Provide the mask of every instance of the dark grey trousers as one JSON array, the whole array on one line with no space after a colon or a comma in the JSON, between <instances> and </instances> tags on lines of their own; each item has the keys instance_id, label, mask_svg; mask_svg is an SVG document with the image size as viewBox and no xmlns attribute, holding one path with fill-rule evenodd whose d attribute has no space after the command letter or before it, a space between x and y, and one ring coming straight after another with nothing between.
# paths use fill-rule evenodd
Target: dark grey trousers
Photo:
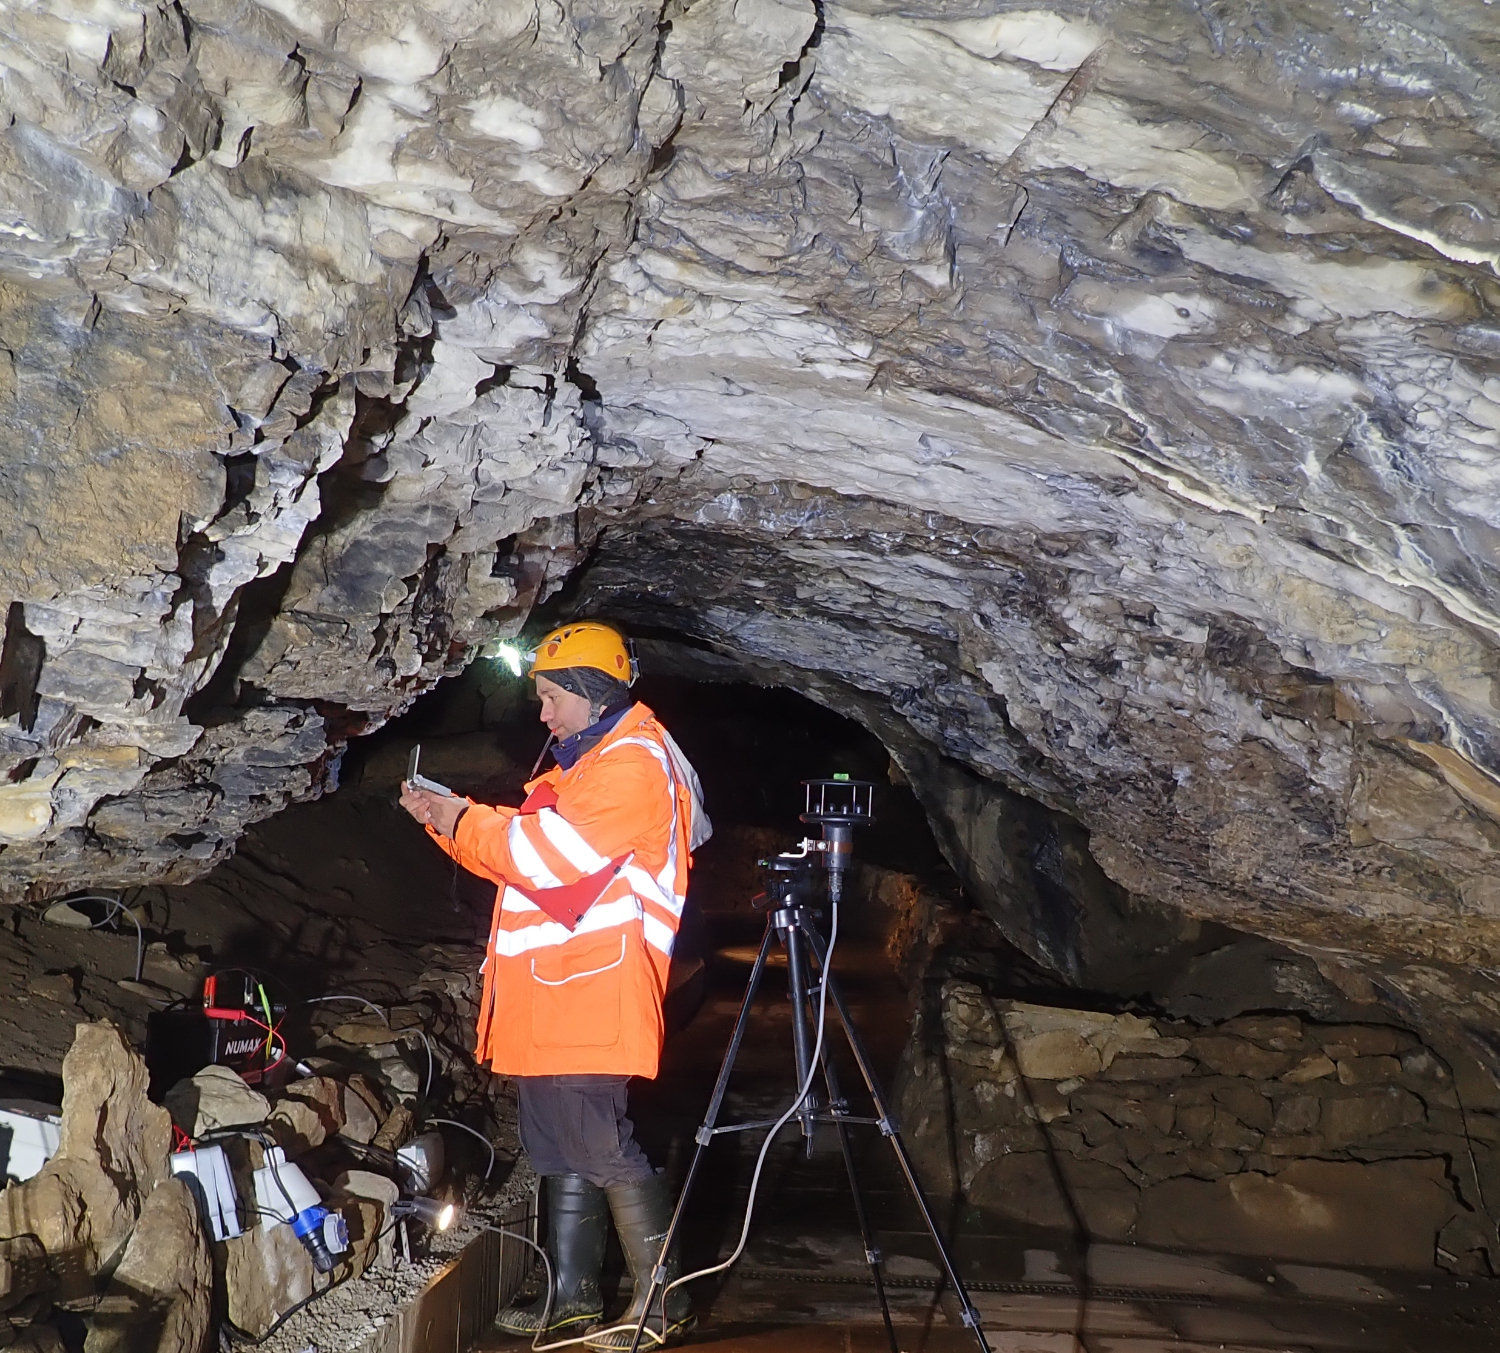
<instances>
[{"instance_id":1,"label":"dark grey trousers","mask_svg":"<svg viewBox=\"0 0 1500 1353\"><path fill-rule=\"evenodd\" d=\"M578 1174L603 1189L651 1178L654 1169L633 1136L633 1126L626 1114L628 1076L562 1075L517 1078L521 1141L538 1175Z\"/></svg>"}]
</instances>

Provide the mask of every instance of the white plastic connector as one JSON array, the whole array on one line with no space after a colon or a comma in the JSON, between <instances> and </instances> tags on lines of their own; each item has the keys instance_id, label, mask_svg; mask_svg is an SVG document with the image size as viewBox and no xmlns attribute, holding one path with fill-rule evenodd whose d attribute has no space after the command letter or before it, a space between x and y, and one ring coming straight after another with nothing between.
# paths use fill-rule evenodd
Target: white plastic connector
<instances>
[{"instance_id":1,"label":"white plastic connector","mask_svg":"<svg viewBox=\"0 0 1500 1353\"><path fill-rule=\"evenodd\" d=\"M438 1131L430 1131L417 1137L413 1141L397 1150L397 1160L410 1176L412 1193L427 1194L441 1180L445 1166L444 1140Z\"/></svg>"},{"instance_id":2,"label":"white plastic connector","mask_svg":"<svg viewBox=\"0 0 1500 1353\"><path fill-rule=\"evenodd\" d=\"M277 1146L264 1149L265 1165L254 1172L253 1178L257 1205L264 1229L279 1223L290 1223L309 1209L319 1207L321 1203L320 1196L299 1167L287 1161L283 1150Z\"/></svg>"},{"instance_id":3,"label":"white plastic connector","mask_svg":"<svg viewBox=\"0 0 1500 1353\"><path fill-rule=\"evenodd\" d=\"M345 1253L349 1247L349 1238L346 1220L341 1212L328 1212L325 1217L322 1226L323 1242L329 1253L336 1255Z\"/></svg>"},{"instance_id":4,"label":"white plastic connector","mask_svg":"<svg viewBox=\"0 0 1500 1353\"><path fill-rule=\"evenodd\" d=\"M169 1158L172 1174L190 1176L197 1180L200 1205L206 1214L205 1219L215 1240L222 1241L243 1234L238 1215L238 1199L229 1165L221 1146L213 1145L175 1153Z\"/></svg>"}]
</instances>

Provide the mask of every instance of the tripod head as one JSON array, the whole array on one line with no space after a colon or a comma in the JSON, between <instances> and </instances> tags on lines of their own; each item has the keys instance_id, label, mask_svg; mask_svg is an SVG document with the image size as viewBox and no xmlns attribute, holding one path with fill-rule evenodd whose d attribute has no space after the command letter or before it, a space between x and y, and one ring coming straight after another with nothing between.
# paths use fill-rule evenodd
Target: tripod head
<instances>
[{"instance_id":1,"label":"tripod head","mask_svg":"<svg viewBox=\"0 0 1500 1353\"><path fill-rule=\"evenodd\" d=\"M819 890L814 872L814 862L803 854L787 854L759 860L758 865L764 875L764 891L752 898L752 906L757 910L812 906L818 898Z\"/></svg>"}]
</instances>

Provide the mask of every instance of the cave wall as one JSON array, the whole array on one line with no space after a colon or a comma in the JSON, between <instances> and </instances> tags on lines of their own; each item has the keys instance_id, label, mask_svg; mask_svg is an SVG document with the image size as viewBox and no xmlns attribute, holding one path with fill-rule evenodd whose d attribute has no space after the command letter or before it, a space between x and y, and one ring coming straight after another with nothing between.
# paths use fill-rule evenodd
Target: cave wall
<instances>
[{"instance_id":1,"label":"cave wall","mask_svg":"<svg viewBox=\"0 0 1500 1353\"><path fill-rule=\"evenodd\" d=\"M1127 894L1298 946L1347 989L1453 1014L1485 1038L1500 1014L1477 971L1496 963L1500 748L1495 700L1500 356L1495 24L1483 0L1343 7L1129 0L1095 7L763 0L519 4L123 0L107 10L36 0L12 7L0 36L0 577L0 886L9 899L191 876L224 856L246 824L335 785L340 750L524 621L589 558L569 603L668 628L775 681L883 713L881 733L944 821L991 783L1077 820L1096 864Z\"/></svg>"}]
</instances>

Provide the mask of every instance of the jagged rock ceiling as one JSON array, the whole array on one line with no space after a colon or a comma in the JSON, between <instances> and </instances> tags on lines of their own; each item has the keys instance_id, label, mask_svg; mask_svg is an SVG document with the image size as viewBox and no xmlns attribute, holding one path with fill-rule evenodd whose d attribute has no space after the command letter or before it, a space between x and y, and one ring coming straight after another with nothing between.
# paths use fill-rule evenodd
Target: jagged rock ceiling
<instances>
[{"instance_id":1,"label":"jagged rock ceiling","mask_svg":"<svg viewBox=\"0 0 1500 1353\"><path fill-rule=\"evenodd\" d=\"M2 0L0 11L0 600L11 601L0 668L0 880L11 898L193 874L224 854L245 824L336 783L338 749L396 712L574 576L578 601L672 628L753 669L865 712L940 810L970 812L990 780L1077 816L1106 872L1132 892L1302 946L1355 982L1366 959L1394 998L1463 1005L1475 1025L1500 1026L1500 1005L1463 976L1500 961L1500 715L1496 708L1500 495L1500 29L1486 0L1330 5L1140 0L1034 9L984 3L776 0L564 4Z\"/></svg>"}]
</instances>

